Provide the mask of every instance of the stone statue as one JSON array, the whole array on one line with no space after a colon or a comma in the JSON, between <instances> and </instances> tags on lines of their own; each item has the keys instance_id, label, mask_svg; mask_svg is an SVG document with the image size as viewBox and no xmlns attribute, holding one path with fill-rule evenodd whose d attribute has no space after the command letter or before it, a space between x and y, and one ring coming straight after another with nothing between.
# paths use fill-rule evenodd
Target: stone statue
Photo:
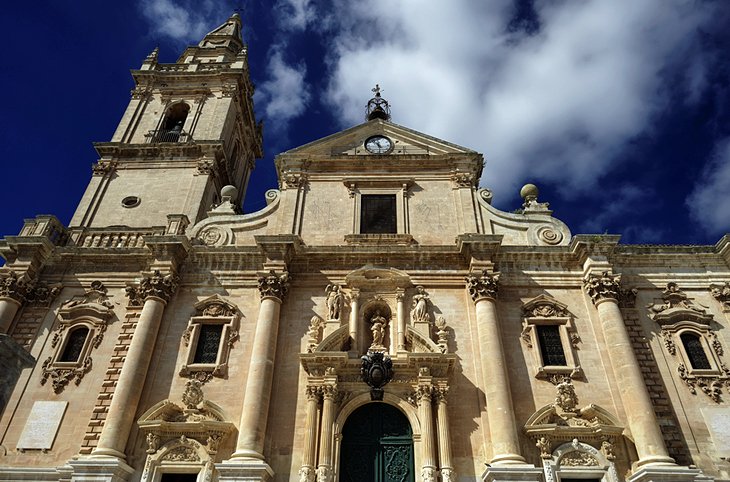
<instances>
[{"instance_id":1,"label":"stone statue","mask_svg":"<svg viewBox=\"0 0 730 482\"><path fill-rule=\"evenodd\" d=\"M428 306L430 302L429 296L421 285L417 287L417 293L413 297L412 305L413 307L411 313L413 322L428 322L429 320Z\"/></svg>"},{"instance_id":2,"label":"stone statue","mask_svg":"<svg viewBox=\"0 0 730 482\"><path fill-rule=\"evenodd\" d=\"M327 294L326 304L328 311L327 319L332 320L340 320L345 296L342 292L340 286L336 284L328 284L325 290Z\"/></svg>"},{"instance_id":3,"label":"stone statue","mask_svg":"<svg viewBox=\"0 0 730 482\"><path fill-rule=\"evenodd\" d=\"M373 342L370 349L383 349L384 347L383 343L385 327L387 323L387 319L381 315L380 311L376 311L374 315L370 320L371 324L371 329L373 337Z\"/></svg>"}]
</instances>

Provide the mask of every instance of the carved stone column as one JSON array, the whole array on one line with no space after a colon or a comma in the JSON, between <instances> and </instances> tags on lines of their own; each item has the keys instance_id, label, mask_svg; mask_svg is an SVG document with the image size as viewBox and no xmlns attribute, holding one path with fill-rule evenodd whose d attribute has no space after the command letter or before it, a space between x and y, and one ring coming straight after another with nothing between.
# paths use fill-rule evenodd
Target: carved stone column
<instances>
[{"instance_id":1,"label":"carved stone column","mask_svg":"<svg viewBox=\"0 0 730 482\"><path fill-rule=\"evenodd\" d=\"M437 408L438 451L439 455L439 464L442 482L449 482L456 481L456 474L453 468L451 457L450 434L447 406L448 387L441 387L436 390Z\"/></svg>"},{"instance_id":2,"label":"carved stone column","mask_svg":"<svg viewBox=\"0 0 730 482\"><path fill-rule=\"evenodd\" d=\"M315 386L308 386L306 389L307 402L306 409L305 436L304 453L302 458L303 464L299 472L300 477L300 481L313 482L315 481L316 448L318 432L317 417L317 412L320 396L320 388Z\"/></svg>"},{"instance_id":3,"label":"carved stone column","mask_svg":"<svg viewBox=\"0 0 730 482\"><path fill-rule=\"evenodd\" d=\"M620 275L603 274L603 275L590 274L585 278L584 287L597 309L607 345L607 349L634 441L639 459L637 465L656 464L673 464L674 460L669 456L655 414L646 386L618 305Z\"/></svg>"},{"instance_id":4,"label":"carved stone column","mask_svg":"<svg viewBox=\"0 0 730 482\"><path fill-rule=\"evenodd\" d=\"M263 452L274 367L274 363L277 341L281 304L288 291L289 285L288 272L278 275L273 270L258 279L261 303L253 341L252 356L249 366L236 450L231 458L264 461Z\"/></svg>"},{"instance_id":5,"label":"carved stone column","mask_svg":"<svg viewBox=\"0 0 730 482\"><path fill-rule=\"evenodd\" d=\"M434 434L433 428L432 397L434 389L432 385L419 385L416 391L416 396L420 421L422 430L422 448L423 464L421 472L421 478L422 482L435 482L437 478L436 475L436 456Z\"/></svg>"},{"instance_id":6,"label":"carved stone column","mask_svg":"<svg viewBox=\"0 0 730 482\"><path fill-rule=\"evenodd\" d=\"M360 293L358 289L353 289L350 294L351 306L351 310L349 322L350 351L354 352L358 352L359 348L358 345L359 339L358 341L359 307L359 299Z\"/></svg>"},{"instance_id":7,"label":"carved stone column","mask_svg":"<svg viewBox=\"0 0 730 482\"><path fill-rule=\"evenodd\" d=\"M489 423L493 454L491 465L525 463L524 459L520 454L519 442L513 407L507 370L504 359L504 355L496 306L499 274L491 274L484 270L480 276L472 274L466 277L468 291L475 304L480 348L482 352L481 361L484 382L483 387L486 398L486 406Z\"/></svg>"},{"instance_id":8,"label":"carved stone column","mask_svg":"<svg viewBox=\"0 0 730 482\"><path fill-rule=\"evenodd\" d=\"M10 271L8 276L0 281L0 333L7 333L17 312L21 306L23 301L23 288L22 281L18 280L16 273L14 271Z\"/></svg>"},{"instance_id":9,"label":"carved stone column","mask_svg":"<svg viewBox=\"0 0 730 482\"><path fill-rule=\"evenodd\" d=\"M150 277L144 278L138 288L127 288L127 294L132 302L144 302L143 307L139 318L115 389L98 444L91 454L92 457L115 457L124 461L125 457L124 451L134 419L154 348L165 306L177 288L177 277L172 274L163 276L158 270Z\"/></svg>"},{"instance_id":10,"label":"carved stone column","mask_svg":"<svg viewBox=\"0 0 730 482\"><path fill-rule=\"evenodd\" d=\"M405 290L398 288L396 292L396 298L397 302L396 313L397 339L397 352L401 352L406 350L406 319L405 296Z\"/></svg>"},{"instance_id":11,"label":"carved stone column","mask_svg":"<svg viewBox=\"0 0 730 482\"><path fill-rule=\"evenodd\" d=\"M320 438L319 461L317 472L317 482L331 482L333 479L332 447L336 400L338 392L336 384L327 384L322 387L323 404L321 429Z\"/></svg>"}]
</instances>

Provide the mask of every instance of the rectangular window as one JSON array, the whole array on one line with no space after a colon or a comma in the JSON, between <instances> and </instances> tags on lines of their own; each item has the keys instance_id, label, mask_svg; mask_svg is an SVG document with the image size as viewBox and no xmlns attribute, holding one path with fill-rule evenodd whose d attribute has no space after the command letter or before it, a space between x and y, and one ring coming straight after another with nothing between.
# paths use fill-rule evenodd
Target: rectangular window
<instances>
[{"instance_id":1,"label":"rectangular window","mask_svg":"<svg viewBox=\"0 0 730 482\"><path fill-rule=\"evenodd\" d=\"M542 325L537 327L537 335L544 366L567 366L565 355L562 344L559 325Z\"/></svg>"},{"instance_id":2,"label":"rectangular window","mask_svg":"<svg viewBox=\"0 0 730 482\"><path fill-rule=\"evenodd\" d=\"M218 353L223 329L223 324L202 324L200 327L193 363L198 364L213 364L217 362Z\"/></svg>"},{"instance_id":3,"label":"rectangular window","mask_svg":"<svg viewBox=\"0 0 730 482\"><path fill-rule=\"evenodd\" d=\"M396 195L386 194L361 195L361 207L360 234L397 234L396 202Z\"/></svg>"}]
</instances>

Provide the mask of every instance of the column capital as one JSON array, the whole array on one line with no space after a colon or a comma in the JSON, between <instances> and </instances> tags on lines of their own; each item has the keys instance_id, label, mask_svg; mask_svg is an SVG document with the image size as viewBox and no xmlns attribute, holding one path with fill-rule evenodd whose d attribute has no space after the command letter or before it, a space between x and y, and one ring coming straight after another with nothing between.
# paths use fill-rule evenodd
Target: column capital
<instances>
[{"instance_id":1,"label":"column capital","mask_svg":"<svg viewBox=\"0 0 730 482\"><path fill-rule=\"evenodd\" d=\"M336 385L332 384L327 384L320 387L320 392L324 400L329 400L336 401L338 394L338 389Z\"/></svg>"},{"instance_id":2,"label":"column capital","mask_svg":"<svg viewBox=\"0 0 730 482\"><path fill-rule=\"evenodd\" d=\"M423 403L431 403L436 395L437 390L432 385L428 384L420 384L416 389L414 394L418 407Z\"/></svg>"},{"instance_id":3,"label":"column capital","mask_svg":"<svg viewBox=\"0 0 730 482\"><path fill-rule=\"evenodd\" d=\"M44 282L36 280L28 280L26 275L19 276L15 271L9 270L8 275L0 280L0 299L4 299L13 301L20 305L26 303L35 304L43 306L47 306L61 291L61 285L49 286Z\"/></svg>"},{"instance_id":4,"label":"column capital","mask_svg":"<svg viewBox=\"0 0 730 482\"><path fill-rule=\"evenodd\" d=\"M258 278L258 287L260 294L262 300L266 298L274 298L281 302L283 301L289 289L291 279L287 271L283 271L279 276L274 270L270 270L268 273L263 275Z\"/></svg>"},{"instance_id":5,"label":"column capital","mask_svg":"<svg viewBox=\"0 0 730 482\"><path fill-rule=\"evenodd\" d=\"M313 400L318 402L320 400L321 392L321 387L313 385L308 385L305 390L308 402Z\"/></svg>"},{"instance_id":6,"label":"column capital","mask_svg":"<svg viewBox=\"0 0 730 482\"><path fill-rule=\"evenodd\" d=\"M175 292L179 283L179 279L177 275L173 273L163 275L159 270L155 270L152 275L143 278L138 287L127 286L125 290L131 306L141 306L150 297L158 298L167 303Z\"/></svg>"},{"instance_id":7,"label":"column capital","mask_svg":"<svg viewBox=\"0 0 730 482\"><path fill-rule=\"evenodd\" d=\"M584 279L583 288L590 297L595 306L606 300L612 300L618 302L621 292L620 284L621 274L611 274L606 270L600 275L593 273L588 274Z\"/></svg>"},{"instance_id":8,"label":"column capital","mask_svg":"<svg viewBox=\"0 0 730 482\"><path fill-rule=\"evenodd\" d=\"M475 303L484 299L496 299L498 291L498 284L500 273L491 273L487 270L482 270L482 271L480 276L473 273L466 276L467 288L472 299Z\"/></svg>"},{"instance_id":9,"label":"column capital","mask_svg":"<svg viewBox=\"0 0 730 482\"><path fill-rule=\"evenodd\" d=\"M445 404L448 402L448 397L449 387L437 387L434 391L435 398L437 402Z\"/></svg>"},{"instance_id":10,"label":"column capital","mask_svg":"<svg viewBox=\"0 0 730 482\"><path fill-rule=\"evenodd\" d=\"M10 270L7 276L0 281L0 298L10 299L20 304L24 301L26 289L25 282L21 279L19 279L15 271Z\"/></svg>"}]
</instances>

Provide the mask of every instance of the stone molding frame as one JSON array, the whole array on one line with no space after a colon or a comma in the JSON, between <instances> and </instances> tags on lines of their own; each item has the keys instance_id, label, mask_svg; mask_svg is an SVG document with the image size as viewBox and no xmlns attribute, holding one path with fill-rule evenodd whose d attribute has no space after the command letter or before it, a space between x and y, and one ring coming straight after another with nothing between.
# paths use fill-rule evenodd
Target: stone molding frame
<instances>
[{"instance_id":1,"label":"stone molding frame","mask_svg":"<svg viewBox=\"0 0 730 482\"><path fill-rule=\"evenodd\" d=\"M197 315L190 318L187 327L182 336L182 342L187 348L183 364L178 375L193 377L205 382L212 377L226 378L230 352L239 336L239 324L241 315L236 305L232 304L216 294L195 304ZM214 325L222 325L221 337L215 363L195 363L194 359L202 326L207 324Z\"/></svg>"},{"instance_id":2,"label":"stone molding frame","mask_svg":"<svg viewBox=\"0 0 730 482\"><path fill-rule=\"evenodd\" d=\"M199 473L197 482L204 482L212 480L214 468L214 459L222 442L235 431L235 427L221 407L205 398L201 388L202 383L197 380L189 380L182 396L184 408L168 400L162 400L145 412L137 422L145 438L147 446L147 457L140 482L159 482L163 473Z\"/></svg>"},{"instance_id":3,"label":"stone molding frame","mask_svg":"<svg viewBox=\"0 0 730 482\"><path fill-rule=\"evenodd\" d=\"M549 458L543 458L543 466L546 482L556 482L565 478L598 479L602 482L619 482L618 474L613 461L606 454L587 444L581 442L576 438L570 442L564 443L554 450Z\"/></svg>"},{"instance_id":4,"label":"stone molding frame","mask_svg":"<svg viewBox=\"0 0 730 482\"><path fill-rule=\"evenodd\" d=\"M50 378L52 382L53 391L58 394L73 380L78 386L85 374L91 370L92 366L91 351L101 345L103 337L113 313L113 304L107 300L107 290L100 281L93 281L89 290L79 299L70 299L62 305L58 312L59 323L51 338L51 347L55 349L52 355L43 362L40 382L43 386ZM88 330L82 347L76 361L61 361L62 356L73 332L84 328Z\"/></svg>"},{"instance_id":5,"label":"stone molding frame","mask_svg":"<svg viewBox=\"0 0 730 482\"><path fill-rule=\"evenodd\" d=\"M524 303L522 308L523 320L523 329L521 333L521 338L527 347L533 353L532 359L535 372L535 378L551 380L555 384L565 376L575 379L582 378L583 374L582 368L577 362L576 349L581 340L573 322L573 316L567 309L566 305L542 293L537 297ZM539 326L558 326L562 347L566 362L565 366L544 364L537 332Z\"/></svg>"},{"instance_id":6,"label":"stone molding frame","mask_svg":"<svg viewBox=\"0 0 730 482\"><path fill-rule=\"evenodd\" d=\"M386 180L366 178L347 178L343 182L348 191L350 199L353 199L352 210L353 221L352 228L352 233L356 235L361 235L361 195L382 194L395 195L396 201L396 223L398 235L406 235L410 233L410 228L408 202L410 195L410 190L414 183L413 179L386 179ZM395 238L397 241L401 238Z\"/></svg>"},{"instance_id":7,"label":"stone molding frame","mask_svg":"<svg viewBox=\"0 0 730 482\"><path fill-rule=\"evenodd\" d=\"M730 371L722 360L724 349L712 327L713 316L686 295L675 282L669 282L662 294L662 302L648 305L649 317L660 325L663 349L677 361L677 373L692 394L696 394L698 388L716 403L722 403L722 386L730 388ZM686 334L690 334L698 338L710 368L694 368L681 337Z\"/></svg>"}]
</instances>

